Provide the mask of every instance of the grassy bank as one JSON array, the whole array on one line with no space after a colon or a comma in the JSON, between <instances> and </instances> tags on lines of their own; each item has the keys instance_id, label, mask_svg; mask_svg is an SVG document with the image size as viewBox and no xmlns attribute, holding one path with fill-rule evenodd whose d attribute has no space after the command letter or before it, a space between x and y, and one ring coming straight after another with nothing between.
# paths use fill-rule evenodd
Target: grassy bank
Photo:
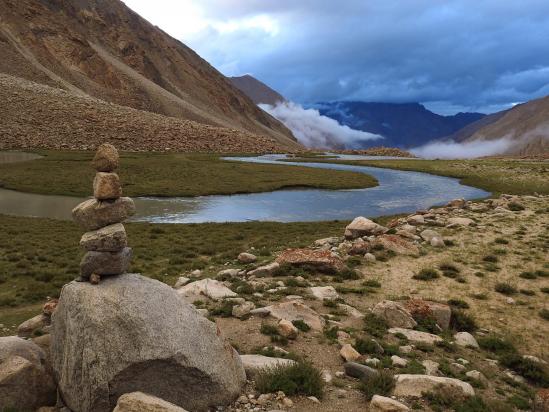
<instances>
[{"instance_id":1,"label":"grassy bank","mask_svg":"<svg viewBox=\"0 0 549 412\"><path fill-rule=\"evenodd\" d=\"M497 195L502 193L517 194L531 194L536 193L549 194L549 163L540 161L496 159L462 160L437 160L403 159L401 160L386 160L328 161L332 163L336 163L414 171L424 172L449 177L459 178L462 184L477 187L491 192ZM324 160L300 159L304 162L324 162ZM291 159L295 161L299 159Z\"/></svg>"},{"instance_id":2,"label":"grassy bank","mask_svg":"<svg viewBox=\"0 0 549 412\"><path fill-rule=\"evenodd\" d=\"M209 273L216 273L223 268L224 263L233 261L240 252L255 248L255 253L262 259L268 259L274 251L290 247L306 246L316 239L342 233L345 222L287 223L250 222L246 223L170 225L138 223L126 223L130 244L135 249L132 270L173 285L179 273L193 269L202 269ZM0 239L0 324L8 325L15 324L14 319L25 319L29 317L24 307L28 306L32 312L36 312L36 303L44 301L47 296L56 296L63 285L77 276L79 271L79 262L82 252L77 244L83 231L71 222L46 219L13 217L0 214L0 226L4 235Z\"/></svg>"},{"instance_id":3,"label":"grassy bank","mask_svg":"<svg viewBox=\"0 0 549 412\"><path fill-rule=\"evenodd\" d=\"M361 173L315 169L306 167L232 162L220 160L218 155L198 154L146 154L126 153L121 156L120 174L124 185L124 194L131 196L191 196L262 192L291 187L306 187L328 189L347 189L371 187L377 185L377 181L372 177ZM89 163L93 155L91 152L49 152L41 152L45 157L41 159L23 163L0 164L0 187L32 193L78 196L88 196L91 191L91 183L94 173Z\"/></svg>"}]
</instances>

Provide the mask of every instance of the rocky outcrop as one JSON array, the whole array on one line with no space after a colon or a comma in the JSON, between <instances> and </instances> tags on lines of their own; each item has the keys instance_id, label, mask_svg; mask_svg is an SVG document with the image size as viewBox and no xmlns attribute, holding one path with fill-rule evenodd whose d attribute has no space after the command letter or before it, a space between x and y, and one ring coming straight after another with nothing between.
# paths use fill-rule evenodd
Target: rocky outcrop
<instances>
[{"instance_id":1,"label":"rocky outcrop","mask_svg":"<svg viewBox=\"0 0 549 412\"><path fill-rule=\"evenodd\" d=\"M83 282L71 282L63 288L57 309L53 317L51 356L60 395L70 409L85 412L111 411L122 394L135 391L141 391L190 410L202 411L211 406L225 404L233 400L241 390L245 377L241 362L233 348L222 340L214 324L201 316L192 305L182 302L176 291L163 283L134 274L106 277L98 286Z\"/></svg>"},{"instance_id":2,"label":"rocky outcrop","mask_svg":"<svg viewBox=\"0 0 549 412\"><path fill-rule=\"evenodd\" d=\"M35 410L42 406L54 405L56 400L56 387L52 376L46 364L46 356L42 349L32 342L16 337L0 337L0 405L3 410Z\"/></svg>"},{"instance_id":3,"label":"rocky outcrop","mask_svg":"<svg viewBox=\"0 0 549 412\"><path fill-rule=\"evenodd\" d=\"M173 404L156 397L140 392L134 392L121 395L113 412L187 412L186 410Z\"/></svg>"}]
</instances>

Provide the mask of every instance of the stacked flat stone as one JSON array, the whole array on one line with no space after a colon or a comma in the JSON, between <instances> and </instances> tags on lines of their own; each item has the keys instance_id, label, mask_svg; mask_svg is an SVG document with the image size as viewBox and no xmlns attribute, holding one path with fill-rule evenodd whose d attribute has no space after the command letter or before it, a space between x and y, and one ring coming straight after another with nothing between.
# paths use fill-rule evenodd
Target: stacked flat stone
<instances>
[{"instance_id":1,"label":"stacked flat stone","mask_svg":"<svg viewBox=\"0 0 549 412\"><path fill-rule=\"evenodd\" d=\"M87 231L81 238L80 245L87 251L80 263L80 274L82 280L88 280L92 283L98 283L102 276L125 274L128 269L131 261L132 251L127 245L127 235L122 222L135 213L135 205L132 199L128 197L122 197L122 190L119 177L115 172L119 165L119 156L115 147L109 144L102 144L98 149L92 163L96 171L96 175L93 184L94 198L81 203L73 209L72 214L74 221Z\"/></svg>"}]
</instances>

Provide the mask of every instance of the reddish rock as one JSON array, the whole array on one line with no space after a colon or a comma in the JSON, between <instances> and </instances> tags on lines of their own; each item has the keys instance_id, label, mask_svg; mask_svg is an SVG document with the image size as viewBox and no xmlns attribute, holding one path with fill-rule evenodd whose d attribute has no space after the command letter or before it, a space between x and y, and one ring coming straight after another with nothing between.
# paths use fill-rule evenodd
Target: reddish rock
<instances>
[{"instance_id":1,"label":"reddish rock","mask_svg":"<svg viewBox=\"0 0 549 412\"><path fill-rule=\"evenodd\" d=\"M382 245L384 249L393 251L397 254L410 255L415 255L419 254L419 250L418 246L411 242L397 235L382 235L377 238L371 243Z\"/></svg>"},{"instance_id":2,"label":"reddish rock","mask_svg":"<svg viewBox=\"0 0 549 412\"><path fill-rule=\"evenodd\" d=\"M42 310L43 314L44 314L51 317L52 313L53 314L57 307L58 303L58 299L56 298L52 298L47 301L44 305Z\"/></svg>"}]
</instances>

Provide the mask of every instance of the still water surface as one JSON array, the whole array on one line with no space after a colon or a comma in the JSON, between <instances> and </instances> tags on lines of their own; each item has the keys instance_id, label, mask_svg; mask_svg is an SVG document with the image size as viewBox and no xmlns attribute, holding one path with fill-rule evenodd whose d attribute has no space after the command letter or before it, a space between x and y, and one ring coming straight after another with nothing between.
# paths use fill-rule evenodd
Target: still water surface
<instances>
[{"instance_id":1,"label":"still water surface","mask_svg":"<svg viewBox=\"0 0 549 412\"><path fill-rule=\"evenodd\" d=\"M285 222L331 220L348 220L360 215L371 217L408 212L443 204L455 198L473 199L489 196L488 192L468 186L461 185L457 179L430 175L425 173L402 171L361 166L315 163L278 162L284 155L268 155L257 157L227 158L234 161L282 164L292 164L325 169L354 171L369 174L378 179L379 186L372 188L349 190L290 189L263 193L210 196L190 198L183 197L169 198L135 198L138 214L131 220L164 223L238 222L255 220ZM31 194L0 189L0 213L22 216L31 216L61 219L70 219L70 210L82 200L74 197ZM0 164L4 158L0 152ZM13 160L13 155L4 157Z\"/></svg>"}]
</instances>

